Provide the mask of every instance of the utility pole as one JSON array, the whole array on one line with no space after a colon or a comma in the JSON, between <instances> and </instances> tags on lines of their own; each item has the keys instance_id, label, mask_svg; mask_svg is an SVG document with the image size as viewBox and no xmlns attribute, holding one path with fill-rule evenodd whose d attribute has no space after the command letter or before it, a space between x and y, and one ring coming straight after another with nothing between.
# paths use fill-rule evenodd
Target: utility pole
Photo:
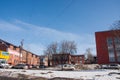
<instances>
[{"instance_id":1,"label":"utility pole","mask_svg":"<svg viewBox=\"0 0 120 80\"><path fill-rule=\"evenodd\" d=\"M19 43L21 43L19 47L20 49L20 57L19 55L20 59L20 63L22 63L22 56L23 58L22 53L23 45L24 39L21 39L23 40Z\"/></svg>"}]
</instances>

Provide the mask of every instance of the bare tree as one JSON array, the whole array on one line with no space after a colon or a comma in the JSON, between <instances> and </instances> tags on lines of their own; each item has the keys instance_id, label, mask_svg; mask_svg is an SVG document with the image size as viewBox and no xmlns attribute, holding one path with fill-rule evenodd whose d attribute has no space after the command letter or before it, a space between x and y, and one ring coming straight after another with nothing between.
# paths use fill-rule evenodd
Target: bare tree
<instances>
[{"instance_id":1,"label":"bare tree","mask_svg":"<svg viewBox=\"0 0 120 80\"><path fill-rule=\"evenodd\" d=\"M68 60L68 56L64 55L65 54L73 54L77 52L77 50L76 45L74 41L68 41L64 40L62 41L58 44L57 42L54 42L49 45L48 46L45 51L44 54L47 55L48 55L48 61L49 59L48 64L49 66L50 64L50 60L52 60L52 55L55 54L60 54L59 58L56 59L59 59L61 62L62 65L63 61L62 63L63 59Z\"/></svg>"},{"instance_id":2,"label":"bare tree","mask_svg":"<svg viewBox=\"0 0 120 80\"><path fill-rule=\"evenodd\" d=\"M73 54L77 52L77 48L75 42L73 41L69 41L63 40L60 45L60 53L58 53L62 55L60 55L60 59L62 66L62 71L63 69L63 64L67 62L68 60L68 56L63 54Z\"/></svg>"},{"instance_id":3,"label":"bare tree","mask_svg":"<svg viewBox=\"0 0 120 80\"><path fill-rule=\"evenodd\" d=\"M60 53L63 54L73 54L77 52L77 50L76 45L74 41L68 41L64 40L61 42L60 49L61 50Z\"/></svg>"},{"instance_id":4,"label":"bare tree","mask_svg":"<svg viewBox=\"0 0 120 80\"><path fill-rule=\"evenodd\" d=\"M94 61L94 57L92 53L91 54L91 49L89 48L87 49L86 50L86 60L87 62L85 63L93 63Z\"/></svg>"},{"instance_id":5,"label":"bare tree","mask_svg":"<svg viewBox=\"0 0 120 80\"><path fill-rule=\"evenodd\" d=\"M120 37L120 20L117 20L119 21L114 22L111 27L111 34L117 37Z\"/></svg>"},{"instance_id":6,"label":"bare tree","mask_svg":"<svg viewBox=\"0 0 120 80\"><path fill-rule=\"evenodd\" d=\"M111 24L113 25L111 26L113 31L114 30L120 30L120 20L117 21L113 23L115 24Z\"/></svg>"},{"instance_id":7,"label":"bare tree","mask_svg":"<svg viewBox=\"0 0 120 80\"><path fill-rule=\"evenodd\" d=\"M48 66L50 66L50 62L52 59L52 54L57 54L58 44L57 42L55 42L51 43L51 44L47 46L46 51L45 49L44 54L48 56Z\"/></svg>"}]
</instances>

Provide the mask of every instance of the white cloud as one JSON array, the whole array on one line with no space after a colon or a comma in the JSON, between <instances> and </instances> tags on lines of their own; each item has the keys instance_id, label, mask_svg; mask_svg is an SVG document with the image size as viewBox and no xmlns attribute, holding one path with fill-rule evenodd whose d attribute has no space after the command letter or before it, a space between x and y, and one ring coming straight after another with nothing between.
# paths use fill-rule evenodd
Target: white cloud
<instances>
[{"instance_id":1,"label":"white cloud","mask_svg":"<svg viewBox=\"0 0 120 80\"><path fill-rule=\"evenodd\" d=\"M24 47L26 50L29 50L33 52L39 54L37 55L43 54L44 49L45 51L45 46L43 44L37 43L39 44L32 43L30 44L25 44Z\"/></svg>"},{"instance_id":2,"label":"white cloud","mask_svg":"<svg viewBox=\"0 0 120 80\"><path fill-rule=\"evenodd\" d=\"M31 24L27 23L17 20L13 21L15 22L10 22L0 21L0 29L5 31L4 27L5 28L6 28L9 33L10 30L10 34L6 34L9 36L11 34L13 35L9 37L14 37L16 36L15 40L18 41L21 39L25 39L25 49L27 49L31 51L32 52L40 54L44 54L42 53L45 48L46 45L54 41L58 41L58 42L62 40L73 40L77 43L78 49L78 54L83 54L87 48L93 48L93 52L95 55L95 48L94 35L88 34L75 34L67 32L64 32L49 28L45 27L38 26ZM17 35L17 36L15 35L16 33Z\"/></svg>"},{"instance_id":3,"label":"white cloud","mask_svg":"<svg viewBox=\"0 0 120 80\"><path fill-rule=\"evenodd\" d=\"M16 26L16 25L3 21L0 20L0 30L5 31L21 31L22 29L21 28Z\"/></svg>"},{"instance_id":4,"label":"white cloud","mask_svg":"<svg viewBox=\"0 0 120 80\"><path fill-rule=\"evenodd\" d=\"M54 29L43 27L30 24L17 20L16 21L16 22L19 27L20 24L25 31L26 29L28 33L32 33L35 35L33 36L47 37L51 39L51 38L56 40L60 39L58 40L63 39L61 40L66 39L73 40L78 38L79 36L78 35L66 32L59 31Z\"/></svg>"}]
</instances>

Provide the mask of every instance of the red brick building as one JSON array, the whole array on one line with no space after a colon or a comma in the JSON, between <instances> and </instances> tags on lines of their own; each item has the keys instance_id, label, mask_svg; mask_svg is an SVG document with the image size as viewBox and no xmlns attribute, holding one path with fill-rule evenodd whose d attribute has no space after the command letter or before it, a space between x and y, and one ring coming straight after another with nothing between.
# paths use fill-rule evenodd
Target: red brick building
<instances>
[{"instance_id":1,"label":"red brick building","mask_svg":"<svg viewBox=\"0 0 120 80\"><path fill-rule=\"evenodd\" d=\"M71 63L74 64L84 64L85 62L84 55L71 55Z\"/></svg>"},{"instance_id":2,"label":"red brick building","mask_svg":"<svg viewBox=\"0 0 120 80\"><path fill-rule=\"evenodd\" d=\"M110 30L112 31L107 31L95 32L96 42L97 56L98 64L103 64L116 63L120 63L120 30Z\"/></svg>"},{"instance_id":3,"label":"red brick building","mask_svg":"<svg viewBox=\"0 0 120 80\"><path fill-rule=\"evenodd\" d=\"M84 64L84 55L78 55L64 54L53 54L52 57L52 66L54 66L62 64Z\"/></svg>"}]
</instances>

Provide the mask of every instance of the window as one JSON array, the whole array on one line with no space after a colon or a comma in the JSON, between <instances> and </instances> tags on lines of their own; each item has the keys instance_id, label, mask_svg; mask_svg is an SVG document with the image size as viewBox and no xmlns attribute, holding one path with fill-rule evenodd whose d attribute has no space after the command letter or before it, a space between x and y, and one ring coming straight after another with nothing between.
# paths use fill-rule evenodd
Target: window
<instances>
[{"instance_id":1,"label":"window","mask_svg":"<svg viewBox=\"0 0 120 80\"><path fill-rule=\"evenodd\" d=\"M117 61L120 62L120 50L118 50L116 51L117 57Z\"/></svg>"},{"instance_id":2,"label":"window","mask_svg":"<svg viewBox=\"0 0 120 80\"><path fill-rule=\"evenodd\" d=\"M119 37L115 37L114 40L116 53L117 57L117 61L120 62L120 38Z\"/></svg>"},{"instance_id":3,"label":"window","mask_svg":"<svg viewBox=\"0 0 120 80\"><path fill-rule=\"evenodd\" d=\"M117 38L114 38L115 48L115 50L120 50L120 38L119 37L115 37Z\"/></svg>"},{"instance_id":4,"label":"window","mask_svg":"<svg viewBox=\"0 0 120 80\"><path fill-rule=\"evenodd\" d=\"M114 40L115 44L120 44L120 38L119 37L115 37Z\"/></svg>"},{"instance_id":5,"label":"window","mask_svg":"<svg viewBox=\"0 0 120 80\"><path fill-rule=\"evenodd\" d=\"M107 42L108 50L109 58L109 62L115 62L115 58L114 51L113 42L112 38L107 38Z\"/></svg>"},{"instance_id":6,"label":"window","mask_svg":"<svg viewBox=\"0 0 120 80\"><path fill-rule=\"evenodd\" d=\"M108 50L111 49L113 49L113 42L112 38L107 38L107 42Z\"/></svg>"},{"instance_id":7,"label":"window","mask_svg":"<svg viewBox=\"0 0 120 80\"><path fill-rule=\"evenodd\" d=\"M80 61L80 64L82 64L82 61Z\"/></svg>"},{"instance_id":8,"label":"window","mask_svg":"<svg viewBox=\"0 0 120 80\"><path fill-rule=\"evenodd\" d=\"M111 62L115 62L115 59L114 50L110 50L108 51L109 53L109 61Z\"/></svg>"},{"instance_id":9,"label":"window","mask_svg":"<svg viewBox=\"0 0 120 80\"><path fill-rule=\"evenodd\" d=\"M107 38L107 44L109 45L113 45L113 41L112 38Z\"/></svg>"}]
</instances>

